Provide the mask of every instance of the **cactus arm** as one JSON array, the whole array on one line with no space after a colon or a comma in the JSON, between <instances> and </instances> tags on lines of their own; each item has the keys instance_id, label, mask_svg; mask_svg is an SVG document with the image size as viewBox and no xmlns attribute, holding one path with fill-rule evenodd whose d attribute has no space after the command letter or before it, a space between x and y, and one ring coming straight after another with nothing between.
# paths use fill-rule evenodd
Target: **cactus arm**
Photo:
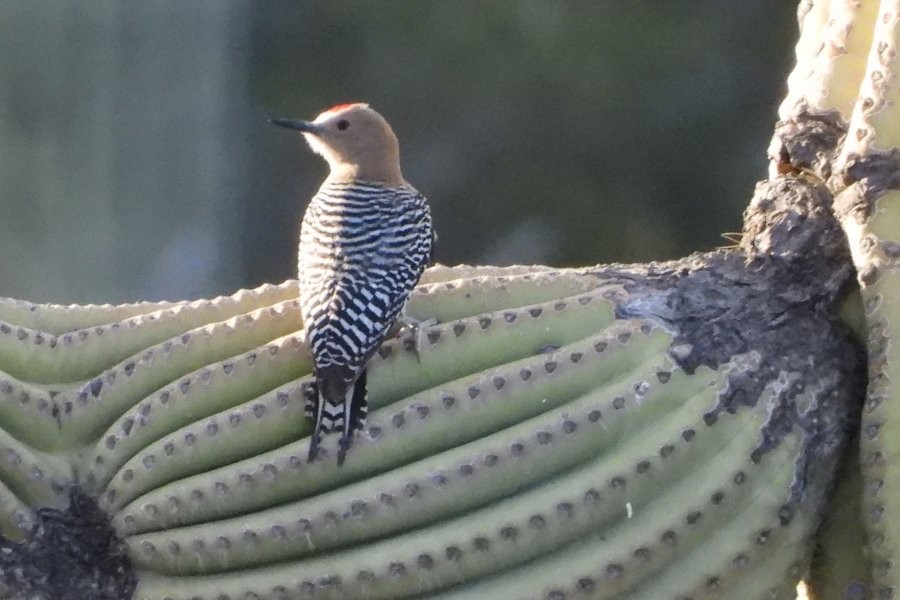
<instances>
[{"instance_id":1,"label":"cactus arm","mask_svg":"<svg viewBox=\"0 0 900 600\"><path fill-rule=\"evenodd\" d=\"M690 281L698 277L703 289L727 289L710 282L711 267L697 262L686 276L683 267L595 268L593 290L549 305L524 305L509 319L509 309L436 326L443 334L421 349L421 369L395 339L387 343L395 350L373 362L373 411L367 433L340 470L328 458L306 465L304 438L267 451L265 445L303 433L302 425L279 424L275 437L250 446L260 435L236 433L233 452L203 439L205 427L244 402L245 408L279 399L276 379L255 387L240 382L262 376L267 344L234 354L201 348L190 362L170 367L163 359L159 375L134 383L142 372L135 366L131 377L103 383L106 394L124 387L105 410L80 414L85 423L108 423L84 434L94 449L75 461L95 482L136 566L142 598L235 588L270 596L289 583L335 598L334 581L345 581L348 598L364 588L370 597L396 597L478 580L504 581L503 572L529 560L555 561L559 553L591 542L592 531L618 541L606 548L596 547L609 565L630 564L624 591L669 571L670 558L641 567L620 552L662 527L677 529L700 548L707 536L699 529L720 519L723 526L746 501L776 522L788 499L800 494L816 507L820 496L817 467L805 459L820 438L833 447L832 416L803 417L840 385L833 376L809 388L815 403L790 394L793 358L761 355L768 335L784 340L821 338L814 345L827 351L829 330L802 311L777 321L804 333L755 331L749 348L747 328L727 323L769 323L764 316L733 316L734 309L707 312L708 294L693 295ZM771 489L761 505L752 493L719 503L707 520L685 517L698 502L708 503L727 478L707 482L707 472L731 472L749 461L779 465L784 474L774 479L747 477L748 489ZM189 378L182 404L152 430L103 450L106 438L159 392ZM208 397L195 378L255 353L255 369L232 369L231 397L221 398L210 375ZM578 474L593 469L605 495L619 493L623 479L628 496L581 511L578 503L594 496ZM482 357L439 381L432 366L466 352ZM797 431L784 409L794 405L802 422L817 423L822 430L803 434L804 444L792 443ZM661 489L673 489L685 508L670 514L654 503ZM470 345L442 352L441 344L457 344L453 328L464 321L473 327ZM266 342L281 331L256 318L251 343ZM401 364L411 383L389 389L393 377L375 375ZM291 415L300 416L297 379L285 381ZM477 560L483 549L500 549L519 530L521 542L489 560ZM160 455L159 475L137 474L148 452ZM587 577L599 582L604 574L576 575L574 570L552 585L572 586ZM624 505L660 521L644 530L645 519L629 520ZM742 268L743 257L712 256L710 262ZM446 473L439 497L430 498L434 473ZM750 298L733 304L751 312L767 306ZM543 514L545 530L527 530L536 510ZM188 410L194 389L205 399L199 413ZM340 516L355 509L368 515L342 525ZM828 371L830 363L801 360L800 366ZM519 523L491 531L502 515ZM752 281L729 292L758 293ZM483 285L471 293L491 296L494 285ZM386 498L405 510L382 507ZM178 441L166 460L166 442ZM705 364L720 364L713 378ZM785 297L798 298L797 290L784 289ZM771 360L771 375L759 371ZM226 574L202 576L226 568Z\"/></svg>"},{"instance_id":2,"label":"cactus arm","mask_svg":"<svg viewBox=\"0 0 900 600\"><path fill-rule=\"evenodd\" d=\"M236 318L199 327L105 369L87 383L40 386L62 410L56 444L71 451L64 463L101 502L136 570L139 598L189 598L235 590L277 599L288 588L313 597L388 598L494 589L487 599L526 595L518 573L551 596L589 588L612 598L671 577L686 591L705 585L681 563L734 547L754 561L751 570L731 570L722 562L709 565L711 576L750 591L745 574L753 571L768 588L783 586L791 571L757 561L745 538L715 534L770 522L796 528L796 535L772 538L791 565L801 564L851 415L859 362L837 314L851 269L843 263L821 189L801 181L776 181L759 187L749 215L744 252L722 252L648 266L599 266L574 272L482 276L431 292L431 306L457 318L426 329L418 363L402 339L391 339L370 366L372 414L351 455L340 469L333 462L334 440L325 440L323 457L307 464L307 425L299 418L309 362L295 336L284 337L293 300L279 314L265 307ZM788 231L790 243L814 243L816 252L773 256ZM668 530L681 539L685 554L660 551ZM33 483L0 474L12 491L30 494ZM739 470L746 493L718 495ZM29 545L43 540L40 526L30 532ZM222 428L234 414L240 414L240 427ZM531 560L553 568L528 569Z\"/></svg>"}]
</instances>

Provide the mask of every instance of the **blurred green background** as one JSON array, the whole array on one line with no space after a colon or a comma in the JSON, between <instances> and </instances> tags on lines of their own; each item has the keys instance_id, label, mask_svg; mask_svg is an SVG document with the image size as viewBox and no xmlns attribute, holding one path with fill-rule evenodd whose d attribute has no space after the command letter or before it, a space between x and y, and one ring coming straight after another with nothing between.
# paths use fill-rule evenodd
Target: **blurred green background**
<instances>
[{"instance_id":1,"label":"blurred green background","mask_svg":"<svg viewBox=\"0 0 900 600\"><path fill-rule=\"evenodd\" d=\"M719 233L736 230L755 181L765 176L765 150L794 55L796 2L781 0L652 0L318 1L155 0L151 2L27 0L0 1L0 295L55 302L104 302L209 296L294 276L299 218L327 169L297 135L266 124L270 116L311 117L337 102L365 100L387 117L399 135L405 176L430 198L439 237L436 259L441 262L583 264L672 258L726 244Z\"/></svg>"}]
</instances>

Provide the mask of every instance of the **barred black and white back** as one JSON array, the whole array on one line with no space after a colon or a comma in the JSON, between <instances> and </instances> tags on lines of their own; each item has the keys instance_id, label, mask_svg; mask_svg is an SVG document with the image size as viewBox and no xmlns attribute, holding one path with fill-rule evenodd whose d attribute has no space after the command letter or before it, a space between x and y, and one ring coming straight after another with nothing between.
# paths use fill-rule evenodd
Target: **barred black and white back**
<instances>
[{"instance_id":1,"label":"barred black and white back","mask_svg":"<svg viewBox=\"0 0 900 600\"><path fill-rule=\"evenodd\" d=\"M339 464L351 444L354 431L363 427L367 408L365 367L398 316L431 257L433 234L430 212L425 198L409 185L391 187L365 182L326 182L307 207L301 230L299 256L300 304L308 341L314 356L317 394L311 407L315 425L310 448L311 459L315 456L322 434L342 430Z\"/></svg>"}]
</instances>

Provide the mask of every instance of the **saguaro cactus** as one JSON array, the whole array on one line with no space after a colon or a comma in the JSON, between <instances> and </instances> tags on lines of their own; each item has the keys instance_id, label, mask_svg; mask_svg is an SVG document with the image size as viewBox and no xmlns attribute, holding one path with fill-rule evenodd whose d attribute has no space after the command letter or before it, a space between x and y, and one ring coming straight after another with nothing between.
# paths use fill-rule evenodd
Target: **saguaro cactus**
<instances>
[{"instance_id":1,"label":"saguaro cactus","mask_svg":"<svg viewBox=\"0 0 900 600\"><path fill-rule=\"evenodd\" d=\"M895 1L872 2L801 2L802 36L797 48L798 65L789 80L790 92L780 111L781 118L773 144L773 164L784 170L798 169L825 179L834 198L833 208L848 238L864 305L864 321L860 326L868 351L868 391L864 406L860 436L861 456L852 455L842 472L832 505L819 537L820 543L810 582L817 597L827 599L866 597L893 598L900 580L895 564L898 545L895 459L899 456L892 424L896 392L893 385L895 324L897 236L898 213L892 206L896 199L898 113L895 108L899 3ZM859 527L865 523L865 538Z\"/></svg>"},{"instance_id":2,"label":"saguaro cactus","mask_svg":"<svg viewBox=\"0 0 900 600\"><path fill-rule=\"evenodd\" d=\"M410 338L387 339L369 368L371 417L343 467L335 465L336 442L327 438L317 460L307 463L309 427L302 414L311 365L301 334L294 281L207 301L83 307L0 301L0 582L11 597L170 600L333 598L615 598L619 599L790 598L806 569L840 460L849 472L828 510L810 580L813 593L825 598L867 593L870 580L886 598L894 588L891 417L891 277L894 253L890 200L897 170L893 149L892 87L866 84L889 79L897 12L887 0L878 8L834 1L802 4L798 61L773 139L771 179L759 184L747 210L741 246L666 263L597 266L562 270L545 267L436 267L428 271L409 303L412 316L436 320L416 350ZM856 559L845 572L828 568L836 542L850 538ZM869 573L858 527L861 487L875 574ZM864 351L855 334L868 330L869 392L860 428L866 374ZM853 435L861 431L864 462L860 480ZM866 311L860 311L857 268Z\"/></svg>"},{"instance_id":3,"label":"saguaro cactus","mask_svg":"<svg viewBox=\"0 0 900 600\"><path fill-rule=\"evenodd\" d=\"M851 406L857 357L830 308L851 272L839 242L810 255L833 266L833 294L809 293L811 278L795 281L797 264L779 262L752 249L697 256L687 263L558 271L539 269L433 269L411 302L411 313L439 317L415 356L407 340L388 340L371 366L372 416L353 458L338 469L329 444L323 458L307 465L308 428L302 417L303 388L309 379L309 361L296 336L297 310L284 296L292 283L207 302L173 305L110 308L35 307L7 301L3 316L20 321L4 335L17 377L5 376L7 447L25 459L7 468L7 531L30 529L31 545L38 543L49 515L81 524L78 513L66 506L73 483L88 497L98 497L119 541L103 550L126 555L131 566L101 581L127 595L136 577L136 598L348 597L395 598L428 592L477 597L646 594L645 589L726 589L753 574L761 589L789 589L799 568ZM792 215L823 210L822 197L790 181L760 187L760 205L787 195L799 205L784 207ZM760 577L770 546L783 552L773 576ZM808 238L839 241L833 221L809 219L832 227ZM79 355L103 361L85 381ZM820 353L794 353L799 340L814 343ZM72 332L54 325L68 317L83 327ZM125 320L97 326L112 309ZM43 585L5 575L10 586ZM140 337L143 349L135 354L131 341ZM55 332L36 333L37 321Z\"/></svg>"}]
</instances>

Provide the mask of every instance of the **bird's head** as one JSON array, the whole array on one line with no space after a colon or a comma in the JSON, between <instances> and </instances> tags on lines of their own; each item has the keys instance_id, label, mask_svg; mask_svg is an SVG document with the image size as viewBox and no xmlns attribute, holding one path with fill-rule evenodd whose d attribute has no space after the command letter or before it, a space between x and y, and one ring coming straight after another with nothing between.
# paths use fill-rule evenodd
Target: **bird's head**
<instances>
[{"instance_id":1,"label":"bird's head","mask_svg":"<svg viewBox=\"0 0 900 600\"><path fill-rule=\"evenodd\" d=\"M321 113L312 121L280 118L271 120L274 124L301 131L313 151L323 156L330 166L329 180L338 182L362 180L400 186L404 182L400 170L398 140L387 121L377 112L364 103L338 104Z\"/></svg>"}]
</instances>

